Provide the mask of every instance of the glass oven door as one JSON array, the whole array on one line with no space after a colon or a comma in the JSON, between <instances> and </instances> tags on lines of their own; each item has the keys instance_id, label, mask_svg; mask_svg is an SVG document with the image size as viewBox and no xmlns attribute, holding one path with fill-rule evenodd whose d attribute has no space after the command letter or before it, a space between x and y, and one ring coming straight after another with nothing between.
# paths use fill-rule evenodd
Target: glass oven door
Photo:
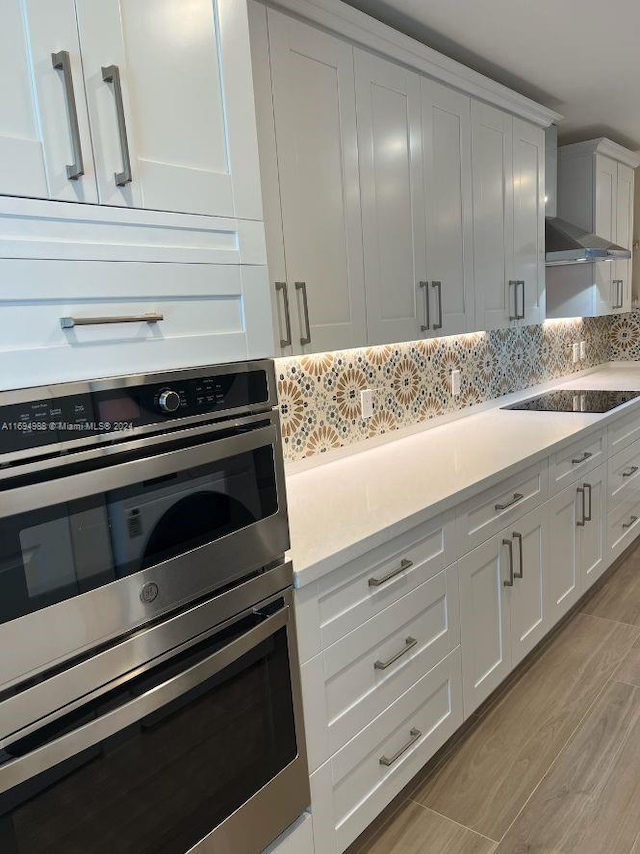
<instances>
[{"instance_id":1,"label":"glass oven door","mask_svg":"<svg viewBox=\"0 0 640 854\"><path fill-rule=\"evenodd\" d=\"M129 630L194 598L239 582L281 557L289 546L285 493L277 413L251 417L227 427L196 427L58 458L47 468L0 479L0 644L9 643L16 652L9 661L0 661L0 687Z\"/></svg>"},{"instance_id":2,"label":"glass oven door","mask_svg":"<svg viewBox=\"0 0 640 854\"><path fill-rule=\"evenodd\" d=\"M17 733L0 751L0 850L5 854L181 854L191 851L225 854L257 854L282 832L310 803L301 714L300 688L291 617L291 594L287 592L263 606L245 612L203 640L192 642L154 666L153 662L119 679L78 708L24 737Z\"/></svg>"}]
</instances>

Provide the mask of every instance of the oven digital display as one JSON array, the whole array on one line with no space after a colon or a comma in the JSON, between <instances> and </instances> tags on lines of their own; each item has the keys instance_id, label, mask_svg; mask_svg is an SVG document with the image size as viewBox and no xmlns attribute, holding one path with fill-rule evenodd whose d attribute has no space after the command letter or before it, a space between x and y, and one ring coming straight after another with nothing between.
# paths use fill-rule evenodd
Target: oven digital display
<instances>
[{"instance_id":1,"label":"oven digital display","mask_svg":"<svg viewBox=\"0 0 640 854\"><path fill-rule=\"evenodd\" d=\"M100 420L109 422L132 421L139 419L141 414L139 405L133 398L126 396L114 398L102 399L98 401L98 409Z\"/></svg>"}]
</instances>

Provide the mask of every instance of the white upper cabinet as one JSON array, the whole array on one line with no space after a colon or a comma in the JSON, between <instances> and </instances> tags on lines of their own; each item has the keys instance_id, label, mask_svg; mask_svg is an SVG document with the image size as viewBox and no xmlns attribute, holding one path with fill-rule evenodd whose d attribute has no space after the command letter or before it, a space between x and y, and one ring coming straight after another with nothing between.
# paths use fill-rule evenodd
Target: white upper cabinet
<instances>
[{"instance_id":1,"label":"white upper cabinet","mask_svg":"<svg viewBox=\"0 0 640 854\"><path fill-rule=\"evenodd\" d=\"M424 161L426 216L426 277L428 286L429 312L426 334L431 336L463 333L474 329L472 189L471 170L471 98L424 77L421 82L422 98L422 142Z\"/></svg>"},{"instance_id":2,"label":"white upper cabinet","mask_svg":"<svg viewBox=\"0 0 640 854\"><path fill-rule=\"evenodd\" d=\"M357 49L355 55L358 144L361 189L368 343L376 345L420 338L430 325L426 303L428 296L425 268L425 217L422 150L420 79L417 74Z\"/></svg>"},{"instance_id":3,"label":"white upper cabinet","mask_svg":"<svg viewBox=\"0 0 640 854\"><path fill-rule=\"evenodd\" d=\"M93 132L100 203L232 217L261 218L261 210L247 22L245 4L227 0L192 0L187 4L171 0L76 0L88 104Z\"/></svg>"},{"instance_id":4,"label":"white upper cabinet","mask_svg":"<svg viewBox=\"0 0 640 854\"><path fill-rule=\"evenodd\" d=\"M634 170L640 165L640 156L606 139L597 139L560 147L558 151L558 215L563 218L627 249L632 249L633 227ZM584 266L584 271L570 271L563 276L557 274L558 284L553 286L561 295L551 294L558 306L553 314L559 317L561 308L586 315L607 315L630 311L632 267L630 260L604 261Z\"/></svg>"},{"instance_id":5,"label":"white upper cabinet","mask_svg":"<svg viewBox=\"0 0 640 854\"><path fill-rule=\"evenodd\" d=\"M514 243L513 154L512 119L510 115L487 105L474 102L471 109L472 123L472 155L474 254L474 273L476 300L476 325L481 331L508 325L520 313L519 288L515 283L513 252Z\"/></svg>"},{"instance_id":6,"label":"white upper cabinet","mask_svg":"<svg viewBox=\"0 0 640 854\"><path fill-rule=\"evenodd\" d=\"M70 201L96 202L97 197L74 3L67 0L0 0L0 73L4 82L0 126L0 194Z\"/></svg>"},{"instance_id":7,"label":"white upper cabinet","mask_svg":"<svg viewBox=\"0 0 640 854\"><path fill-rule=\"evenodd\" d=\"M513 139L514 263L513 278L518 284L518 296L521 301L517 313L524 316L519 319L526 324L540 323L545 317L545 242L544 238L545 222L544 200L545 194L545 164L544 133L543 129L521 119L513 117Z\"/></svg>"},{"instance_id":8,"label":"white upper cabinet","mask_svg":"<svg viewBox=\"0 0 640 854\"><path fill-rule=\"evenodd\" d=\"M360 191L358 168L354 66L353 49L343 41L269 9L268 16L279 187L291 333L284 338L292 338L294 352L331 350L365 344L366 332Z\"/></svg>"}]
</instances>

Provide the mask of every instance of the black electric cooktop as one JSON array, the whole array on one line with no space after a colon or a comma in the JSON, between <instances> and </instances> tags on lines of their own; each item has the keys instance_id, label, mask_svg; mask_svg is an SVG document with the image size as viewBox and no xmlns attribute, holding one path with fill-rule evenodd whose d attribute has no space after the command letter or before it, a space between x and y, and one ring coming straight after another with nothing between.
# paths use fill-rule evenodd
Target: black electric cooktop
<instances>
[{"instance_id":1,"label":"black electric cooktop","mask_svg":"<svg viewBox=\"0 0 640 854\"><path fill-rule=\"evenodd\" d=\"M549 392L540 395L502 408L504 409L515 410L568 412L604 413L640 396L640 392L632 391L563 389Z\"/></svg>"}]
</instances>

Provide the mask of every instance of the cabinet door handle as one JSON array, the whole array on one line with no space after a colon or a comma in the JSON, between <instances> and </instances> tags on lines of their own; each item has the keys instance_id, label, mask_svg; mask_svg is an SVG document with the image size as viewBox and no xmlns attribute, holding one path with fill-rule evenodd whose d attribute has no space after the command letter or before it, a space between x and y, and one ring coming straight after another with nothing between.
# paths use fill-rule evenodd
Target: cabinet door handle
<instances>
[{"instance_id":1,"label":"cabinet door handle","mask_svg":"<svg viewBox=\"0 0 640 854\"><path fill-rule=\"evenodd\" d=\"M638 521L638 516L634 515L633 514L630 518L629 522L625 523L622 524L622 528L625 529L632 527L635 522Z\"/></svg>"},{"instance_id":2,"label":"cabinet door handle","mask_svg":"<svg viewBox=\"0 0 640 854\"><path fill-rule=\"evenodd\" d=\"M514 573L514 578L522 579L524 575L523 554L523 538L522 534L517 532L512 532L512 538L518 540L519 550L519 571Z\"/></svg>"},{"instance_id":3,"label":"cabinet door handle","mask_svg":"<svg viewBox=\"0 0 640 854\"><path fill-rule=\"evenodd\" d=\"M587 451L582 454L582 457L572 459L571 461L573 465L581 464L593 456L593 453Z\"/></svg>"},{"instance_id":4,"label":"cabinet door handle","mask_svg":"<svg viewBox=\"0 0 640 854\"><path fill-rule=\"evenodd\" d=\"M408 653L411 649L417 645L417 640L410 636L406 638L404 647L391 657L385 661L377 660L374 664L374 669L379 670L385 670L403 656Z\"/></svg>"},{"instance_id":5,"label":"cabinet door handle","mask_svg":"<svg viewBox=\"0 0 640 854\"><path fill-rule=\"evenodd\" d=\"M402 559L399 566L381 578L370 577L367 584L371 587L377 587L382 585L401 573L405 570L411 568L413 565L413 561L406 559Z\"/></svg>"},{"instance_id":6,"label":"cabinet door handle","mask_svg":"<svg viewBox=\"0 0 640 854\"><path fill-rule=\"evenodd\" d=\"M524 495L520 493L514 493L513 498L509 501L505 503L501 504L495 504L495 511L502 511L514 505L523 499Z\"/></svg>"},{"instance_id":7,"label":"cabinet door handle","mask_svg":"<svg viewBox=\"0 0 640 854\"><path fill-rule=\"evenodd\" d=\"M513 543L511 539L506 538L502 540L502 545L508 547L509 551L509 565L510 569L509 574L509 579L502 582L505 587L512 587L514 584L514 572L513 549Z\"/></svg>"},{"instance_id":8,"label":"cabinet door handle","mask_svg":"<svg viewBox=\"0 0 640 854\"><path fill-rule=\"evenodd\" d=\"M634 465L635 466L631 466L627 471L622 472L622 477L625 478L630 477L634 474L639 470L639 467Z\"/></svg>"},{"instance_id":9,"label":"cabinet door handle","mask_svg":"<svg viewBox=\"0 0 640 854\"><path fill-rule=\"evenodd\" d=\"M311 335L309 313L306 281L299 281L295 283L296 291L302 291L303 312L306 331L306 335L300 338L300 345L311 344Z\"/></svg>"},{"instance_id":10,"label":"cabinet door handle","mask_svg":"<svg viewBox=\"0 0 640 854\"><path fill-rule=\"evenodd\" d=\"M442 329L443 323L442 298L442 285L441 281L433 280L431 287L436 291L437 297L438 318L438 322L433 324L433 329L435 330Z\"/></svg>"},{"instance_id":11,"label":"cabinet door handle","mask_svg":"<svg viewBox=\"0 0 640 854\"><path fill-rule=\"evenodd\" d=\"M520 284L522 287L522 313L520 314L518 319L525 319L526 310L525 309L525 291L526 285L525 280L520 280Z\"/></svg>"},{"instance_id":12,"label":"cabinet door handle","mask_svg":"<svg viewBox=\"0 0 640 854\"><path fill-rule=\"evenodd\" d=\"M420 330L423 332L430 330L430 306L429 302L428 281L419 281L419 288L424 290L425 298L425 324L420 325Z\"/></svg>"},{"instance_id":13,"label":"cabinet door handle","mask_svg":"<svg viewBox=\"0 0 640 854\"><path fill-rule=\"evenodd\" d=\"M509 280L509 302L511 298L511 290L513 287L513 303L514 313L509 315L509 320L512 321L520 319L518 311L517 302L517 296L518 280Z\"/></svg>"},{"instance_id":14,"label":"cabinet door handle","mask_svg":"<svg viewBox=\"0 0 640 854\"><path fill-rule=\"evenodd\" d=\"M132 182L132 173L124 107L122 94L122 90L119 67L115 64L101 68L103 81L107 83L113 83L115 101L120 145L123 168L121 172L114 173L114 177L116 186L123 187Z\"/></svg>"},{"instance_id":15,"label":"cabinet door handle","mask_svg":"<svg viewBox=\"0 0 640 854\"><path fill-rule=\"evenodd\" d=\"M53 69L62 71L70 131L70 136L72 148L73 163L66 165L66 172L69 180L77 180L84 175L84 169L77 110L73 84L69 51L64 50L51 54Z\"/></svg>"},{"instance_id":16,"label":"cabinet door handle","mask_svg":"<svg viewBox=\"0 0 640 854\"><path fill-rule=\"evenodd\" d=\"M581 497L581 504L582 516L581 520L577 520L576 524L579 527L583 527L586 521L585 514L585 492L582 487L578 487L576 491Z\"/></svg>"},{"instance_id":17,"label":"cabinet door handle","mask_svg":"<svg viewBox=\"0 0 640 854\"><path fill-rule=\"evenodd\" d=\"M76 326L103 325L110 324L133 323L157 323L164 320L163 314L159 313L151 314L116 316L78 317L64 317L60 318L61 327L64 329L70 329Z\"/></svg>"},{"instance_id":18,"label":"cabinet door handle","mask_svg":"<svg viewBox=\"0 0 640 854\"><path fill-rule=\"evenodd\" d=\"M379 764L388 767L392 765L418 740L422 737L422 732L416 728L412 728L410 731L410 740L391 757L382 756L379 760Z\"/></svg>"},{"instance_id":19,"label":"cabinet door handle","mask_svg":"<svg viewBox=\"0 0 640 854\"><path fill-rule=\"evenodd\" d=\"M620 279L615 279L617 280L612 280L612 283L615 287L615 302L612 307L614 309L618 309L623 307L623 290L624 280Z\"/></svg>"},{"instance_id":20,"label":"cabinet door handle","mask_svg":"<svg viewBox=\"0 0 640 854\"><path fill-rule=\"evenodd\" d=\"M584 521L588 522L592 521L592 485L588 483L583 483L584 494L585 498L588 493L588 512L583 511Z\"/></svg>"},{"instance_id":21,"label":"cabinet door handle","mask_svg":"<svg viewBox=\"0 0 640 854\"><path fill-rule=\"evenodd\" d=\"M286 332L287 338L280 338L280 346L284 347L292 345L292 336L290 312L287 282L275 282L275 286L276 292L283 291L283 301L285 320Z\"/></svg>"}]
</instances>

